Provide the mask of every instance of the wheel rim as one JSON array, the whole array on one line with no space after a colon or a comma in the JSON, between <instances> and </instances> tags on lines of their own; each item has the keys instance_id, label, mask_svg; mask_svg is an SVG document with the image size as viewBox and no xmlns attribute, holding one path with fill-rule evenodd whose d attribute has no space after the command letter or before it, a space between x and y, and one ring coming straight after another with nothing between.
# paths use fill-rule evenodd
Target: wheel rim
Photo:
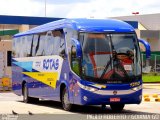
<instances>
[{"instance_id":1,"label":"wheel rim","mask_svg":"<svg viewBox=\"0 0 160 120\"><path fill-rule=\"evenodd\" d=\"M24 93L23 98L26 103L27 100L27 93L28 95L26 85L24 88Z\"/></svg>"}]
</instances>

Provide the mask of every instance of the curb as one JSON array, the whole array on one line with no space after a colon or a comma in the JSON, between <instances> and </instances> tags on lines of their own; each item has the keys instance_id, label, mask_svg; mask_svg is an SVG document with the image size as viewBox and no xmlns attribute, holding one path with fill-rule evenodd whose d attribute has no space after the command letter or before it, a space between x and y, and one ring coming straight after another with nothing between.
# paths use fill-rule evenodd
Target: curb
<instances>
[{"instance_id":1,"label":"curb","mask_svg":"<svg viewBox=\"0 0 160 120\"><path fill-rule=\"evenodd\" d=\"M160 97L158 98L155 99L156 102L160 102Z\"/></svg>"},{"instance_id":2,"label":"curb","mask_svg":"<svg viewBox=\"0 0 160 120\"><path fill-rule=\"evenodd\" d=\"M154 98L158 98L158 94L153 94L152 97Z\"/></svg>"},{"instance_id":3,"label":"curb","mask_svg":"<svg viewBox=\"0 0 160 120\"><path fill-rule=\"evenodd\" d=\"M148 102L160 102L160 96L157 94L144 94L143 97L143 101Z\"/></svg>"}]
</instances>

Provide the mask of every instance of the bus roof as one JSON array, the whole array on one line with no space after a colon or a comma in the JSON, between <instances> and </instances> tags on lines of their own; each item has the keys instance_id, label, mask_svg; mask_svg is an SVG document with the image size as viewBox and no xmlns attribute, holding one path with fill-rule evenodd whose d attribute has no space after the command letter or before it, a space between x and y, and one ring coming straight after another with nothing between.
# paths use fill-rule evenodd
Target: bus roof
<instances>
[{"instance_id":1,"label":"bus roof","mask_svg":"<svg viewBox=\"0 0 160 120\"><path fill-rule=\"evenodd\" d=\"M134 28L132 26L125 22L119 20L111 19L61 19L63 20L59 20L44 24L29 30L25 32L19 33L13 36L16 37L22 36L26 35L39 33L51 30L53 30L61 28L71 28L78 31L87 32L133 32L134 30Z\"/></svg>"}]
</instances>

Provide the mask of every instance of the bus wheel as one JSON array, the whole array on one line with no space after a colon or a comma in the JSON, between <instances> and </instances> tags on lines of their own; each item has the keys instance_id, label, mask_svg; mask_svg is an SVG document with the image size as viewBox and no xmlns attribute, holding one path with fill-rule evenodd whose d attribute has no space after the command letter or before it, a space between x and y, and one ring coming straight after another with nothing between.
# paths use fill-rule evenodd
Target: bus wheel
<instances>
[{"instance_id":1,"label":"bus wheel","mask_svg":"<svg viewBox=\"0 0 160 120\"><path fill-rule=\"evenodd\" d=\"M102 104L101 108L104 112L106 109L106 105L104 104Z\"/></svg>"},{"instance_id":2,"label":"bus wheel","mask_svg":"<svg viewBox=\"0 0 160 120\"><path fill-rule=\"evenodd\" d=\"M123 109L125 105L123 104L110 104L110 106L113 112L121 112Z\"/></svg>"},{"instance_id":3,"label":"bus wheel","mask_svg":"<svg viewBox=\"0 0 160 120\"><path fill-rule=\"evenodd\" d=\"M62 106L64 110L69 111L71 110L72 106L73 105L69 102L68 97L68 92L66 88L67 87L65 87L62 92Z\"/></svg>"},{"instance_id":4,"label":"bus wheel","mask_svg":"<svg viewBox=\"0 0 160 120\"><path fill-rule=\"evenodd\" d=\"M25 82L23 89L23 102L28 103L29 102L28 89L26 84Z\"/></svg>"}]
</instances>

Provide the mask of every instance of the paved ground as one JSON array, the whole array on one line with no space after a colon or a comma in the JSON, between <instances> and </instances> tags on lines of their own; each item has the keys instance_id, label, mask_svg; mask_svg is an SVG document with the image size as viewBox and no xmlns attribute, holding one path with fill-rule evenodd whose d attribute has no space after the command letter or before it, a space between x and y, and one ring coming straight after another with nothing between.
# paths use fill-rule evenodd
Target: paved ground
<instances>
[{"instance_id":1,"label":"paved ground","mask_svg":"<svg viewBox=\"0 0 160 120\"><path fill-rule=\"evenodd\" d=\"M82 114L103 113L107 114L108 113L113 113L108 105L106 111L102 111L100 107L101 106L86 106L88 107L80 106L75 106L74 112L69 112L62 110L61 105L59 102L47 101L42 101L32 104L26 104L22 102L22 97L17 96L14 94L10 92L5 92L7 93L0 93L0 114L13 114L13 112L15 112L19 114L30 114L28 113L35 114L77 114L75 113ZM139 105L126 105L123 112L121 113L132 114L148 114L155 113L160 114L160 102L144 102L144 101ZM156 93L160 95L160 90L158 89L145 88L143 91L144 94L149 93L147 94L152 94Z\"/></svg>"},{"instance_id":2,"label":"paved ground","mask_svg":"<svg viewBox=\"0 0 160 120\"><path fill-rule=\"evenodd\" d=\"M19 114L29 114L29 112L33 113L34 114L68 114L81 113L85 114L100 113L113 113L108 105L106 111L102 111L100 107L98 106L89 106L85 107L81 106L75 106L74 111L75 112L69 112L62 110L61 105L59 102L47 101L42 101L32 104L27 104L23 103L21 97L18 97L13 95L12 93L6 93L2 95L4 95L8 96L7 98L9 98L9 96L11 96L13 97L13 99L11 98L9 100L5 99L5 101L1 101L0 102L0 114L12 114L13 111ZM128 113L137 114L141 113L143 114L152 113L156 113L160 114L160 102L143 102L139 105L126 105L124 111L121 113ZM2 96L0 94L0 98L1 100ZM16 97L17 97L17 101L16 98Z\"/></svg>"},{"instance_id":3,"label":"paved ground","mask_svg":"<svg viewBox=\"0 0 160 120\"><path fill-rule=\"evenodd\" d=\"M56 119L54 120L89 120L87 119L94 120L98 119L105 120L103 119L118 120L123 120L132 119L137 120L139 119L144 120L148 119L149 120L160 120L160 102L155 102L154 97L153 99L152 95L157 93L160 98L160 84L144 84L143 87L143 95L148 94L152 101L148 102L143 101L140 105L126 105L124 109L121 113L113 113L110 108L111 107L107 106L107 109L103 112L100 106L75 106L74 111L70 112L69 112L62 110L61 105L59 102L49 101L40 101L36 103L32 104L26 104L22 102L22 97L16 95L11 92L0 92L0 120L39 120L43 119L50 120ZM18 113L17 114L17 115L14 114Z\"/></svg>"},{"instance_id":4,"label":"paved ground","mask_svg":"<svg viewBox=\"0 0 160 120\"><path fill-rule=\"evenodd\" d=\"M152 89L159 89L160 91L160 83L153 83L155 84L151 83L153 84L149 83L145 83L144 85L143 83L143 88Z\"/></svg>"}]
</instances>

